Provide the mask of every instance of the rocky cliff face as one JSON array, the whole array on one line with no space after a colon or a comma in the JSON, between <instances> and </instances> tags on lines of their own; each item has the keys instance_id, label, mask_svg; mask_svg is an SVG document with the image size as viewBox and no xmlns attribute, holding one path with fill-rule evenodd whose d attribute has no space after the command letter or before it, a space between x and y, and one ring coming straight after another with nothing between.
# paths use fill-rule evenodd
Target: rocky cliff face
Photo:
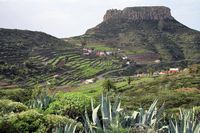
<instances>
[{"instance_id":1,"label":"rocky cliff face","mask_svg":"<svg viewBox=\"0 0 200 133\"><path fill-rule=\"evenodd\" d=\"M103 20L106 21L112 19L119 19L136 20L156 20L169 19L173 19L173 17L171 15L170 9L168 7L160 6L153 6L151 7L128 7L122 10L112 9L107 11L105 15Z\"/></svg>"}]
</instances>

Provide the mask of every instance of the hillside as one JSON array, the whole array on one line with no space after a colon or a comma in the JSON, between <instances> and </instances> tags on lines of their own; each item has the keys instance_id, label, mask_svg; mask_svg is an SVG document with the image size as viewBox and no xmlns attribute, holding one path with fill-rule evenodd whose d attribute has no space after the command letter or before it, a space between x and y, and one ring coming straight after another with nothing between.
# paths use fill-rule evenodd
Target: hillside
<instances>
[{"instance_id":1,"label":"hillside","mask_svg":"<svg viewBox=\"0 0 200 133\"><path fill-rule=\"evenodd\" d=\"M14 64L12 63L19 63L24 61L33 53L39 49L43 49L48 48L48 49L53 48L64 45L64 41L49 35L45 33L40 32L36 32L25 30L18 30L4 29L0 29L0 61L2 62Z\"/></svg>"},{"instance_id":2,"label":"hillside","mask_svg":"<svg viewBox=\"0 0 200 133\"><path fill-rule=\"evenodd\" d=\"M171 14L170 9L166 7L160 7L155 6L151 7L128 7L122 10L112 9L107 11L102 22L95 27L87 30L85 34L81 36L72 39L79 40L83 39L87 40L87 44L94 47L97 45L105 46L111 48L116 48L121 50L120 53L127 56L144 56L139 60L132 58L137 62L148 61L144 59L150 55L151 53L152 57L152 62L158 59L164 62L167 61L188 60L192 60L199 59L200 55L200 32L195 30L191 29L177 21Z\"/></svg>"},{"instance_id":3,"label":"hillside","mask_svg":"<svg viewBox=\"0 0 200 133\"><path fill-rule=\"evenodd\" d=\"M16 88L20 86L25 86L32 87L36 84L49 84L57 86L72 85L76 85L86 79L93 77L97 74L99 74L109 70L119 68L118 61L113 62L108 58L103 59L83 55L83 48L75 46L62 40L42 32L38 32L23 30L1 29L0 30L0 88Z\"/></svg>"},{"instance_id":4,"label":"hillside","mask_svg":"<svg viewBox=\"0 0 200 133\"><path fill-rule=\"evenodd\" d=\"M165 108L170 110L174 110L174 109L178 110L179 107L186 108L190 108L194 106L200 106L199 102L200 98L200 65L193 65L177 73L165 75L155 76L150 75L146 75L139 77L135 76L131 76L131 82L132 83L128 84L128 77L113 77L109 79L113 82L116 87L116 90L111 92L113 98L120 96L123 102L123 107L129 110L135 109L139 107L147 107L154 100L158 98L160 106L165 101ZM75 89L70 89L74 95L80 93L97 98L105 91L103 87L104 80L98 80L97 82L92 84L86 85L82 85Z\"/></svg>"}]
</instances>

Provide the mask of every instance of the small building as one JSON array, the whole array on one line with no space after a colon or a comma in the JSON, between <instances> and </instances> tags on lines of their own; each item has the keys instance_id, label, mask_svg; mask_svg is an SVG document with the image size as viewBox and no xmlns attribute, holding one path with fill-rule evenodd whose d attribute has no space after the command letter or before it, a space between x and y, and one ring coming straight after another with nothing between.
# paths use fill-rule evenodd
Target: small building
<instances>
[{"instance_id":1,"label":"small building","mask_svg":"<svg viewBox=\"0 0 200 133\"><path fill-rule=\"evenodd\" d=\"M129 57L125 56L121 58L124 60L127 60L128 58Z\"/></svg>"},{"instance_id":2,"label":"small building","mask_svg":"<svg viewBox=\"0 0 200 133\"><path fill-rule=\"evenodd\" d=\"M169 71L172 72L179 72L179 68L170 68Z\"/></svg>"},{"instance_id":3,"label":"small building","mask_svg":"<svg viewBox=\"0 0 200 133\"><path fill-rule=\"evenodd\" d=\"M83 48L83 51L86 53L92 53L94 51L91 49Z\"/></svg>"},{"instance_id":4,"label":"small building","mask_svg":"<svg viewBox=\"0 0 200 133\"><path fill-rule=\"evenodd\" d=\"M87 55L87 56L91 54L89 53L83 53L83 55Z\"/></svg>"},{"instance_id":5,"label":"small building","mask_svg":"<svg viewBox=\"0 0 200 133\"><path fill-rule=\"evenodd\" d=\"M92 50L90 49L87 50L88 53L92 53Z\"/></svg>"},{"instance_id":6,"label":"small building","mask_svg":"<svg viewBox=\"0 0 200 133\"><path fill-rule=\"evenodd\" d=\"M126 65L130 65L130 62L128 61L127 60Z\"/></svg>"},{"instance_id":7,"label":"small building","mask_svg":"<svg viewBox=\"0 0 200 133\"><path fill-rule=\"evenodd\" d=\"M168 74L168 71L163 71L159 72L159 75L164 75Z\"/></svg>"},{"instance_id":8,"label":"small building","mask_svg":"<svg viewBox=\"0 0 200 133\"><path fill-rule=\"evenodd\" d=\"M101 56L106 56L105 52L98 52L97 51L96 56L103 57Z\"/></svg>"},{"instance_id":9,"label":"small building","mask_svg":"<svg viewBox=\"0 0 200 133\"><path fill-rule=\"evenodd\" d=\"M160 63L162 61L158 60L153 61L156 63Z\"/></svg>"},{"instance_id":10,"label":"small building","mask_svg":"<svg viewBox=\"0 0 200 133\"><path fill-rule=\"evenodd\" d=\"M84 81L84 84L90 84L94 82L94 79L88 79Z\"/></svg>"},{"instance_id":11,"label":"small building","mask_svg":"<svg viewBox=\"0 0 200 133\"><path fill-rule=\"evenodd\" d=\"M111 51L107 51L106 54L107 55L111 55L113 53Z\"/></svg>"},{"instance_id":12,"label":"small building","mask_svg":"<svg viewBox=\"0 0 200 133\"><path fill-rule=\"evenodd\" d=\"M175 73L179 72L179 68L171 68L167 71L162 71L158 74L160 75L163 75Z\"/></svg>"}]
</instances>

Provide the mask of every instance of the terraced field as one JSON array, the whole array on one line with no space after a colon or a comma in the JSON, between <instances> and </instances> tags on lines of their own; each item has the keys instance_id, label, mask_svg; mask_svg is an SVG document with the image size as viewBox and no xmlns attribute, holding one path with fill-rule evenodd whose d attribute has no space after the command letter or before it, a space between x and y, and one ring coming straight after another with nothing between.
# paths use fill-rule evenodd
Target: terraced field
<instances>
[{"instance_id":1,"label":"terraced field","mask_svg":"<svg viewBox=\"0 0 200 133\"><path fill-rule=\"evenodd\" d=\"M31 55L30 60L37 62L44 66L50 66L55 68L59 71L57 71L48 75L46 74L39 75L40 79L44 81L48 81L56 85L61 85L59 86L66 85L74 85L79 83L86 79L91 78L95 78L95 76L104 72L111 70L120 68L119 64L114 62L113 59L114 57L107 58L101 59L103 58L96 58L82 55L82 51L79 50L81 49L72 48L68 48L64 50L55 51L55 50L48 49L44 51L44 49L40 51L40 50ZM34 80L32 80L27 83L33 85L34 84Z\"/></svg>"}]
</instances>

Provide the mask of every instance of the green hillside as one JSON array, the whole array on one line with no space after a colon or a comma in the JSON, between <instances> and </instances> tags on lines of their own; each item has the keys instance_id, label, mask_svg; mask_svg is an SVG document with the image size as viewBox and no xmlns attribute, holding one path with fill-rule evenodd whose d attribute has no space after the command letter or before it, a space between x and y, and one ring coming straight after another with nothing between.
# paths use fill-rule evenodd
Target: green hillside
<instances>
[{"instance_id":1,"label":"green hillside","mask_svg":"<svg viewBox=\"0 0 200 133\"><path fill-rule=\"evenodd\" d=\"M1 94L4 98L8 97L15 100L17 99L21 101L20 94L18 98L14 98L17 94L24 93L24 89L31 88L38 84L43 85L48 85L52 87L63 86L76 86L85 80L90 78L94 78L98 75L102 73L120 68L121 66L117 58L113 56L107 57L83 56L83 48L78 46L78 47L71 44L62 40L41 32L37 32L20 30L4 29L0 29L0 55L0 88Z\"/></svg>"},{"instance_id":2,"label":"green hillside","mask_svg":"<svg viewBox=\"0 0 200 133\"><path fill-rule=\"evenodd\" d=\"M194 60L199 59L200 55L200 32L189 28L181 23L174 19L154 20L142 20L132 21L124 19L112 19L104 21L95 27L91 29L87 30L87 31L84 35L74 38L77 39L83 38L88 41L88 45L92 45L101 44L102 46L106 46L112 48L121 49L122 55L144 55L144 61L146 57L149 57L145 54L152 53L159 56L156 58L165 61L169 61L190 59Z\"/></svg>"}]
</instances>

